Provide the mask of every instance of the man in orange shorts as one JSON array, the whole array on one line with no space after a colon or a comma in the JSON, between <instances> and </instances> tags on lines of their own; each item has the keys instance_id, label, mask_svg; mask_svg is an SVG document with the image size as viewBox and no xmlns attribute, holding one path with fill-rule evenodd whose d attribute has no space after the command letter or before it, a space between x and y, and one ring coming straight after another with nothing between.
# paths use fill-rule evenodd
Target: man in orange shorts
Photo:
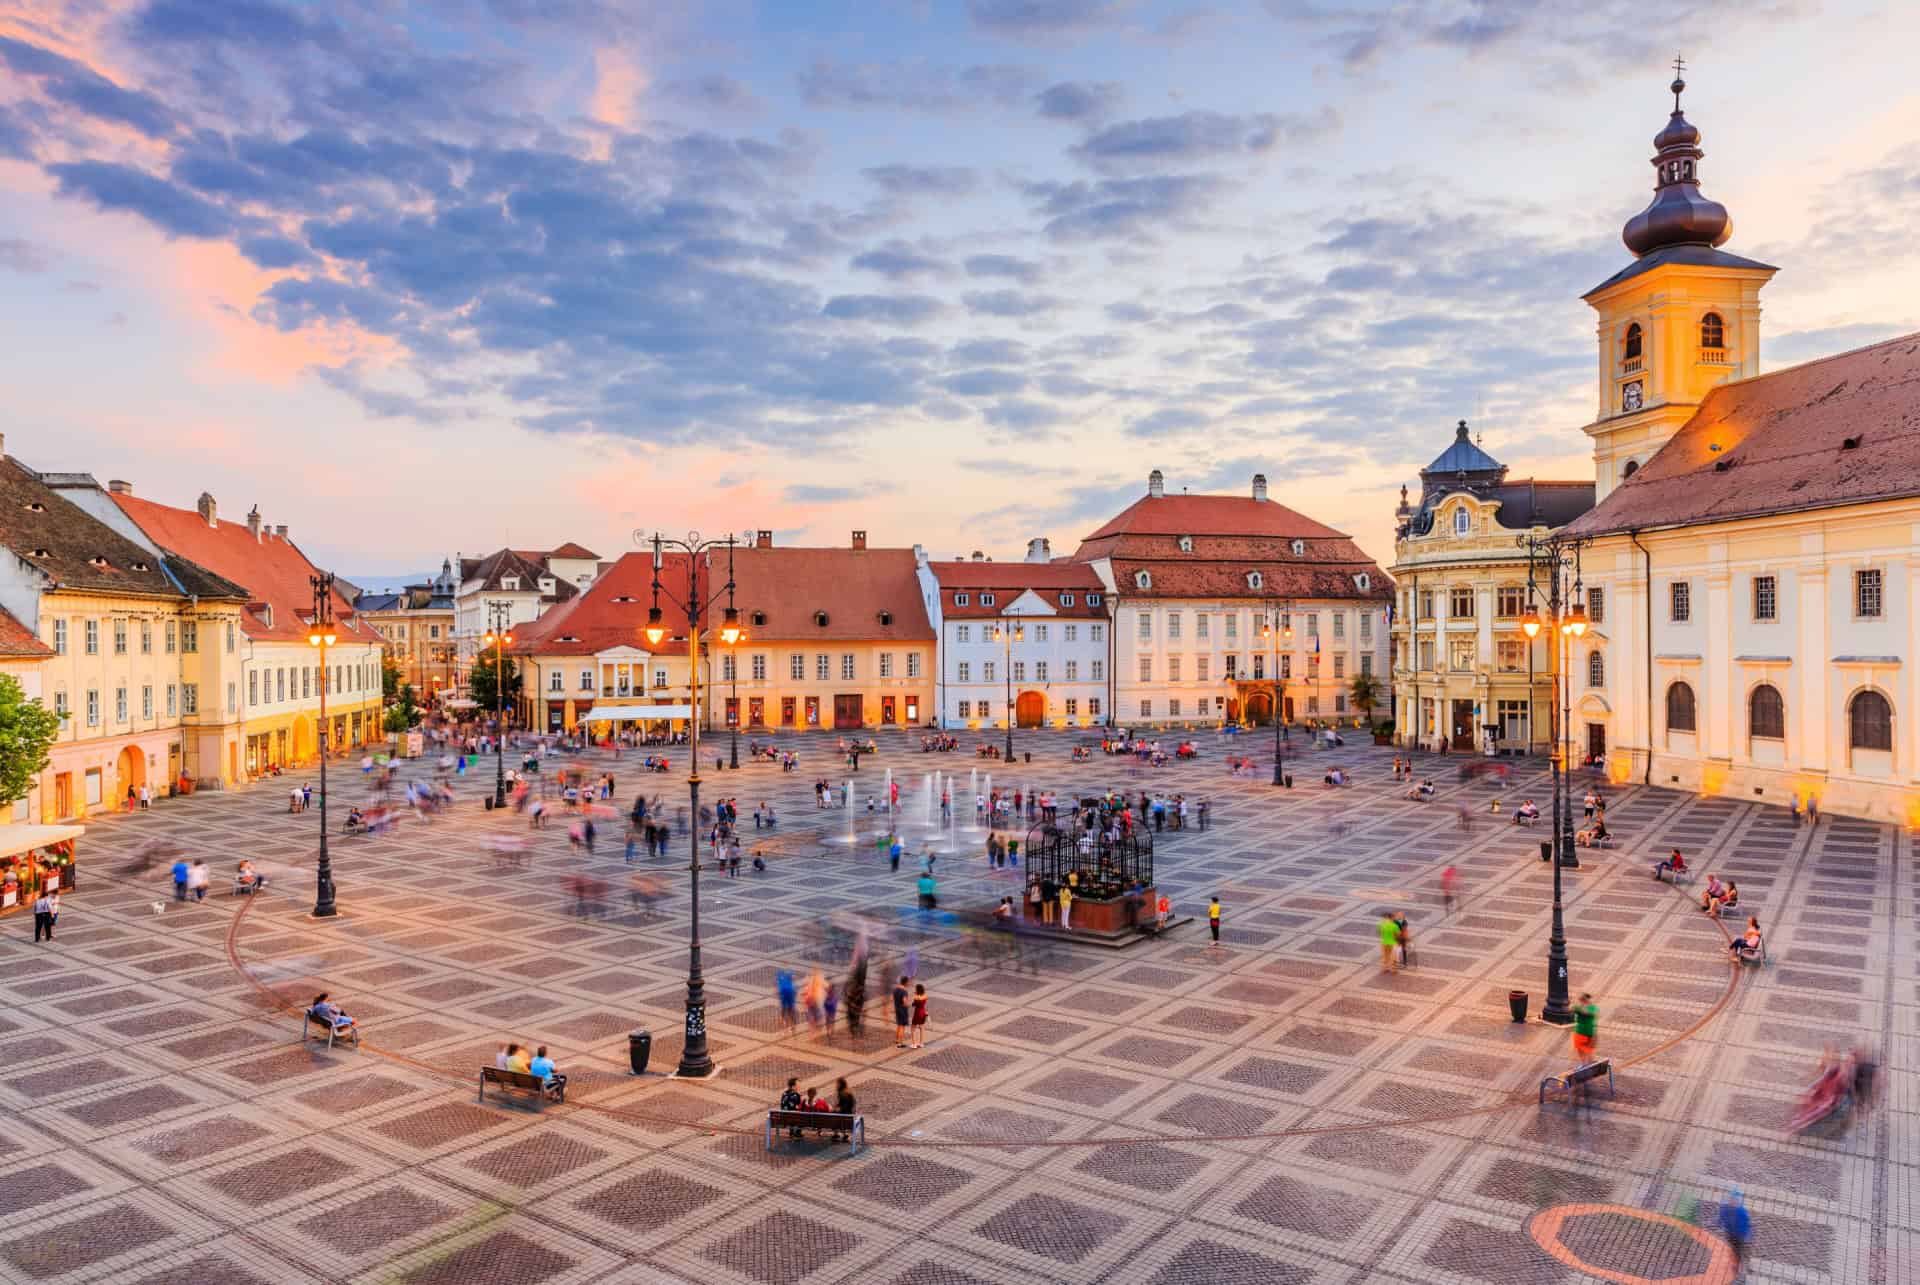
<instances>
[{"instance_id":1,"label":"man in orange shorts","mask_svg":"<svg viewBox=\"0 0 1920 1285\"><path fill-rule=\"evenodd\" d=\"M1583 992L1575 1009L1575 1019L1572 1040L1574 1053L1578 1062L1583 1065L1593 1060L1596 1045L1599 1010L1590 993Z\"/></svg>"}]
</instances>

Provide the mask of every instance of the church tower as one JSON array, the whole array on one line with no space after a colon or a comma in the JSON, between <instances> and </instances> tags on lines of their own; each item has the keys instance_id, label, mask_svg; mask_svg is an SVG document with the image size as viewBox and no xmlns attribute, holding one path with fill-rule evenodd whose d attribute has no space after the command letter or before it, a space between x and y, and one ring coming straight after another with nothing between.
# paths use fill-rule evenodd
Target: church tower
<instances>
[{"instance_id":1,"label":"church tower","mask_svg":"<svg viewBox=\"0 0 1920 1285\"><path fill-rule=\"evenodd\" d=\"M1682 114L1680 98L1687 85L1677 74L1670 87L1675 102L1668 124L1654 139L1655 196L1649 206L1626 223L1622 238L1636 260L1582 296L1598 314L1598 402L1596 419L1583 430L1593 439L1597 498L1602 499L1635 472L1691 417L1701 400L1716 384L1759 374L1760 290L1778 269L1719 250L1732 234L1732 219L1725 207L1703 196L1699 187L1700 133Z\"/></svg>"}]
</instances>

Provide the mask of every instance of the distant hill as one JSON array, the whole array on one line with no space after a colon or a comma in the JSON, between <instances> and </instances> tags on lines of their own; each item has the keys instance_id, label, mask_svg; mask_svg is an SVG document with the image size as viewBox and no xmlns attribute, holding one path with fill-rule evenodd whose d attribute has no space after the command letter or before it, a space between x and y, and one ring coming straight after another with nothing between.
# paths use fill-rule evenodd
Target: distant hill
<instances>
[{"instance_id":1,"label":"distant hill","mask_svg":"<svg viewBox=\"0 0 1920 1285\"><path fill-rule=\"evenodd\" d=\"M428 583L439 573L435 571L428 571L378 575L363 575L339 573L340 578L348 580L368 593L396 592L406 585Z\"/></svg>"}]
</instances>

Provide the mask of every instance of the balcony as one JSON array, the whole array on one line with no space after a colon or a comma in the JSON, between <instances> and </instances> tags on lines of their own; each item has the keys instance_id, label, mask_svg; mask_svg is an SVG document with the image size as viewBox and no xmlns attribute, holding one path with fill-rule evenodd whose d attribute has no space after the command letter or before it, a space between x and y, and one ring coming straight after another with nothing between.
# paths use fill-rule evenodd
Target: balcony
<instances>
[{"instance_id":1,"label":"balcony","mask_svg":"<svg viewBox=\"0 0 1920 1285\"><path fill-rule=\"evenodd\" d=\"M1644 370L1644 357L1631 357L1622 359L1620 370L1622 374L1632 374L1639 373Z\"/></svg>"},{"instance_id":2,"label":"balcony","mask_svg":"<svg viewBox=\"0 0 1920 1285\"><path fill-rule=\"evenodd\" d=\"M1729 364L1727 350L1723 348L1701 348L1699 354L1700 364L1721 365Z\"/></svg>"}]
</instances>

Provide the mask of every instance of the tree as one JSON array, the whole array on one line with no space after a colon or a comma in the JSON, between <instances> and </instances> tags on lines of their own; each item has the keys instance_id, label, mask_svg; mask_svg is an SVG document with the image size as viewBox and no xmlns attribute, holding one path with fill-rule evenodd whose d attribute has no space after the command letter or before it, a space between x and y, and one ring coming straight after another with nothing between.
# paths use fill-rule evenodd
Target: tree
<instances>
[{"instance_id":1,"label":"tree","mask_svg":"<svg viewBox=\"0 0 1920 1285\"><path fill-rule=\"evenodd\" d=\"M397 698L401 683L402 667L396 657L389 653L383 653L382 662L383 697L386 702L391 703Z\"/></svg>"},{"instance_id":2,"label":"tree","mask_svg":"<svg viewBox=\"0 0 1920 1285\"><path fill-rule=\"evenodd\" d=\"M38 699L28 700L19 682L12 675L0 674L0 806L8 806L29 795L39 773L48 766L48 751L61 726L62 716L49 709Z\"/></svg>"},{"instance_id":3,"label":"tree","mask_svg":"<svg viewBox=\"0 0 1920 1285\"><path fill-rule=\"evenodd\" d=\"M385 730L392 732L405 732L417 725L421 718L421 712L416 705L414 690L410 683L399 686L395 704L389 708L384 721Z\"/></svg>"},{"instance_id":4,"label":"tree","mask_svg":"<svg viewBox=\"0 0 1920 1285\"><path fill-rule=\"evenodd\" d=\"M1372 723L1371 714L1381 695L1380 685L1374 675L1367 673L1361 673L1352 677L1350 685L1350 696L1355 706L1366 715L1370 727Z\"/></svg>"},{"instance_id":5,"label":"tree","mask_svg":"<svg viewBox=\"0 0 1920 1285\"><path fill-rule=\"evenodd\" d=\"M474 661L468 678L471 695L481 710L491 713L496 710L499 691L496 682L495 652L491 649L481 651ZM505 696L507 705L511 705L520 693L521 678L520 667L511 656L505 658Z\"/></svg>"}]
</instances>

